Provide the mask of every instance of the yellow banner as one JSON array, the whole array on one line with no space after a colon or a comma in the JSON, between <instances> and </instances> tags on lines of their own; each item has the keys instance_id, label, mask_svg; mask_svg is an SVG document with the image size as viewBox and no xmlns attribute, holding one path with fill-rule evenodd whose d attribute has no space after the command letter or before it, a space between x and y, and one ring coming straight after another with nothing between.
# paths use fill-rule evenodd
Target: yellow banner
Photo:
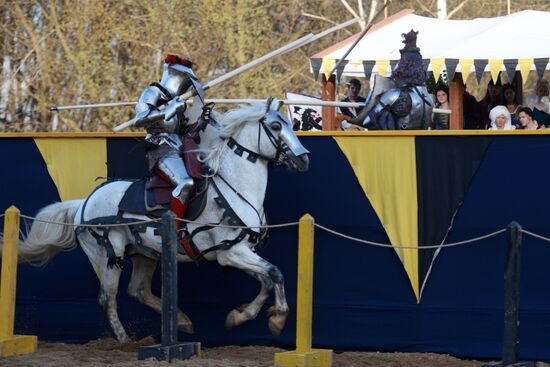
<instances>
[{"instance_id":1,"label":"yellow banner","mask_svg":"<svg viewBox=\"0 0 550 367\"><path fill-rule=\"evenodd\" d=\"M494 84L496 84L498 80L499 74L501 70L503 63L503 59L497 59L495 60L488 60L489 71L490 71Z\"/></svg>"},{"instance_id":2,"label":"yellow banner","mask_svg":"<svg viewBox=\"0 0 550 367\"><path fill-rule=\"evenodd\" d=\"M387 70L390 64L389 60L379 60L377 61L376 62L376 66L379 74L383 76L387 76Z\"/></svg>"},{"instance_id":3,"label":"yellow banner","mask_svg":"<svg viewBox=\"0 0 550 367\"><path fill-rule=\"evenodd\" d=\"M415 136L401 137L344 137L333 137L347 158L361 186L382 224L393 246L411 246L416 248L410 249L394 248L398 255L409 277L414 292L418 302L419 298L418 256L418 213L416 167Z\"/></svg>"},{"instance_id":4,"label":"yellow banner","mask_svg":"<svg viewBox=\"0 0 550 367\"><path fill-rule=\"evenodd\" d=\"M524 83L527 81L529 73L534 62L532 58L530 59L519 59L518 62L519 69Z\"/></svg>"},{"instance_id":5,"label":"yellow banner","mask_svg":"<svg viewBox=\"0 0 550 367\"><path fill-rule=\"evenodd\" d=\"M444 58L434 58L430 60L430 61L434 78L436 82L437 83L440 77L443 67L445 60Z\"/></svg>"},{"instance_id":6,"label":"yellow banner","mask_svg":"<svg viewBox=\"0 0 550 367\"><path fill-rule=\"evenodd\" d=\"M329 81L330 76L329 74L332 69L336 63L336 60L334 59L328 59L324 58L323 61L323 73L325 76L327 81L328 79Z\"/></svg>"},{"instance_id":7,"label":"yellow banner","mask_svg":"<svg viewBox=\"0 0 550 367\"><path fill-rule=\"evenodd\" d=\"M85 198L101 181L96 181L97 177L107 177L107 155L106 138L84 138L80 139L60 138L35 138L34 140L43 157L50 175L57 188L61 200L69 200Z\"/></svg>"},{"instance_id":8,"label":"yellow banner","mask_svg":"<svg viewBox=\"0 0 550 367\"><path fill-rule=\"evenodd\" d=\"M461 72L463 80L463 83L466 84L469 75L472 71L472 69L474 64L474 60L472 59L461 59L459 60L459 64L461 67Z\"/></svg>"}]
</instances>

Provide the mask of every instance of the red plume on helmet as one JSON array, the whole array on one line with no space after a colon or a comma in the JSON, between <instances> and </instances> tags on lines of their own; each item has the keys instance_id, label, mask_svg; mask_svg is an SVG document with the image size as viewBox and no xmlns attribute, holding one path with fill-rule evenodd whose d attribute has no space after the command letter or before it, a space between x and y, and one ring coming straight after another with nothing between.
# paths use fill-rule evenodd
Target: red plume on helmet
<instances>
[{"instance_id":1,"label":"red plume on helmet","mask_svg":"<svg viewBox=\"0 0 550 367\"><path fill-rule=\"evenodd\" d=\"M164 62L168 64L179 64L187 67L191 69L194 64L194 63L187 59L181 58L179 56L172 54L168 54L165 58Z\"/></svg>"}]
</instances>

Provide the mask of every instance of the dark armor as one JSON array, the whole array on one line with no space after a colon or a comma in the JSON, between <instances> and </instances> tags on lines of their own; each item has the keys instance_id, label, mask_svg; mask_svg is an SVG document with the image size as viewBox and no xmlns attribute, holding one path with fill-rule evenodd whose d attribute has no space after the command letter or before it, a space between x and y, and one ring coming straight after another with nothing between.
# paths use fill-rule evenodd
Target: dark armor
<instances>
[{"instance_id":1,"label":"dark armor","mask_svg":"<svg viewBox=\"0 0 550 367\"><path fill-rule=\"evenodd\" d=\"M403 35L405 46L401 51L401 60L394 70L390 79L376 74L372 90L367 98L365 106L360 114L348 122L365 127L370 130L427 129L431 124L431 119L434 103L425 86L427 76L422 65L422 57L416 45L416 36L418 32L411 31Z\"/></svg>"}]
</instances>

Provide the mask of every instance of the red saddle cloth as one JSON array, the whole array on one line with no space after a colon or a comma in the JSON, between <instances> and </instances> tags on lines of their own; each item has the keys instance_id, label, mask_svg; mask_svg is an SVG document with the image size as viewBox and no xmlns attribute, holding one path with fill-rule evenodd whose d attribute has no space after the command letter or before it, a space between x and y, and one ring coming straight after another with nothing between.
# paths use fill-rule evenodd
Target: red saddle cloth
<instances>
[{"instance_id":1,"label":"red saddle cloth","mask_svg":"<svg viewBox=\"0 0 550 367\"><path fill-rule=\"evenodd\" d=\"M147 194L147 207L165 206L169 205L172 197L171 192L173 191L174 187L170 182L166 176L160 170L156 169L155 171L155 175L146 181L145 187Z\"/></svg>"},{"instance_id":2,"label":"red saddle cloth","mask_svg":"<svg viewBox=\"0 0 550 367\"><path fill-rule=\"evenodd\" d=\"M188 137L183 139L182 152L182 156L187 170L190 176L195 179L202 179L202 165L198 159L200 152L198 152L199 147L192 138Z\"/></svg>"}]
</instances>

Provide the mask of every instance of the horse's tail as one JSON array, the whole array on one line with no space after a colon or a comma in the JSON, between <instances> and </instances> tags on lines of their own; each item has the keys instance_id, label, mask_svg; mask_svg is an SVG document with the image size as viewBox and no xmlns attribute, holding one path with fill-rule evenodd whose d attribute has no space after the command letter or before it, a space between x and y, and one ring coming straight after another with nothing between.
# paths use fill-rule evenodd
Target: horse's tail
<instances>
[{"instance_id":1,"label":"horse's tail","mask_svg":"<svg viewBox=\"0 0 550 367\"><path fill-rule=\"evenodd\" d=\"M27 235L20 241L18 262L30 262L36 265L42 265L46 263L59 252L62 250L72 250L76 245L76 237L73 224L76 213L84 200L72 200L58 203L52 204L40 210L31 226ZM3 243L3 238L0 238L0 251ZM54 224L53 222L60 223L66 223L71 225Z\"/></svg>"}]
</instances>

